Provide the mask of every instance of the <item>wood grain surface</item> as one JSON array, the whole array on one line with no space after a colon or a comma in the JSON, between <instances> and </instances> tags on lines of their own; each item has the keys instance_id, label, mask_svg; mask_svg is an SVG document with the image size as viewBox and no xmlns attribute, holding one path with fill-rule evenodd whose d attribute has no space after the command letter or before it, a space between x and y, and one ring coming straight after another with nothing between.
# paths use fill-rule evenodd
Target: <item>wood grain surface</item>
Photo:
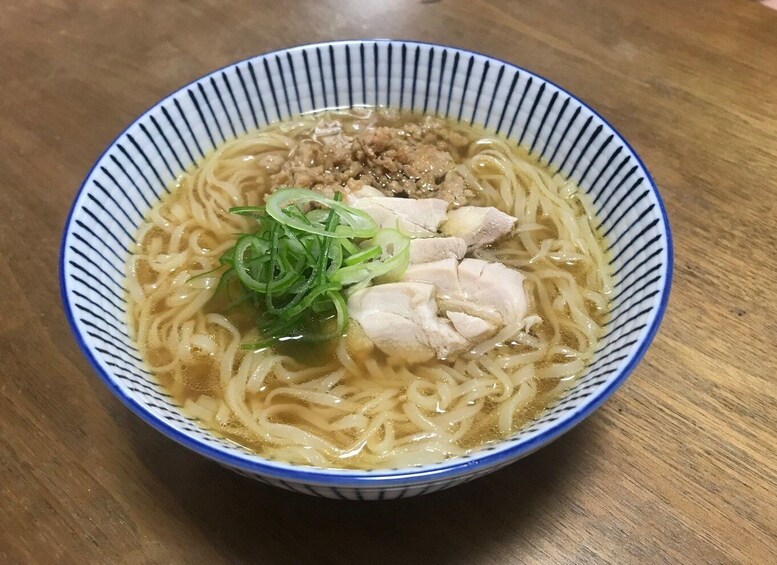
<instances>
[{"instance_id":1,"label":"wood grain surface","mask_svg":"<svg viewBox=\"0 0 777 565\"><path fill-rule=\"evenodd\" d=\"M775 563L777 547L777 123L777 13L750 0L421 1L239 2L5 0L0 8L0 353L0 563L662 563ZM315 499L267 487L235 475L169 441L127 411L98 380L73 341L60 304L57 276L58 242L71 200L93 161L124 126L162 96L210 70L259 52L319 40L374 37L408 38L457 45L518 63L574 91L615 125L643 156L666 201L676 243L676 271L668 313L653 346L626 384L594 415L551 446L486 478L429 497L386 503L353 503Z\"/></svg>"}]
</instances>

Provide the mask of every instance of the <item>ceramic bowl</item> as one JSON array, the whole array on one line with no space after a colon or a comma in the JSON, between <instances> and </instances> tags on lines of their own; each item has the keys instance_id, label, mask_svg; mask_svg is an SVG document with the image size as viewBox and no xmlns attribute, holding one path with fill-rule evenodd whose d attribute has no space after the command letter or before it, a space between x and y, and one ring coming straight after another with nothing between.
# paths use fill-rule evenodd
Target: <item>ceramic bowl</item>
<instances>
[{"instance_id":1,"label":"ceramic bowl","mask_svg":"<svg viewBox=\"0 0 777 565\"><path fill-rule=\"evenodd\" d=\"M672 248L668 221L658 190L639 157L620 134L589 106L559 86L519 66L458 48L407 41L338 41L290 48L235 63L186 85L147 110L111 143L86 177L77 194L63 234L60 262L62 298L75 338L97 374L126 406L167 437L241 474L298 492L343 499L393 499L434 492L488 474L546 445L586 418L614 392L636 366L656 333L667 303L672 269ZM535 421L503 441L438 464L366 471L342 470L293 465L263 458L215 435L181 412L144 366L135 344L128 336L124 274L129 245L145 213L180 173L200 162L215 146L240 134L293 115L326 108L381 105L443 116L462 122L481 125L524 146L533 157L542 158L577 183L591 196L609 246L610 266L615 285L610 318L592 363L570 390Z\"/></svg>"}]
</instances>

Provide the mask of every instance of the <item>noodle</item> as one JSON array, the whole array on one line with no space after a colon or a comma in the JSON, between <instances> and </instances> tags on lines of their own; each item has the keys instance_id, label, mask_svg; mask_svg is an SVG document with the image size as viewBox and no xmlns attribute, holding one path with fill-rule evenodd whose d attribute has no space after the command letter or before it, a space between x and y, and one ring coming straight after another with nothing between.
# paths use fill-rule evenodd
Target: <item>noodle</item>
<instances>
[{"instance_id":1,"label":"noodle","mask_svg":"<svg viewBox=\"0 0 777 565\"><path fill-rule=\"evenodd\" d=\"M171 195L156 204L137 233L137 245L126 266L130 324L147 365L168 388L186 412L227 437L267 457L307 465L350 468L377 468L434 463L461 454L514 433L560 396L583 370L595 350L612 288L605 253L590 204L576 187L527 157L522 150L484 132L449 123L447 127L471 140L456 169L475 194L470 204L495 206L519 219L514 236L490 248L475 251L474 256L522 270L530 299L528 319L515 321L459 359L407 366L374 350L366 355L349 349L350 336L339 341L324 358L311 361L279 351L242 351L239 344L257 333L248 319L224 314L211 305L218 282L219 257L234 243L236 234L251 230L249 218L227 213L230 207L261 204L270 187L268 163L285 160L301 143L318 143L315 128L321 116L304 116L244 136L221 146L194 170L180 177ZM396 123L398 118L384 111L363 109L328 114L327 119L339 119L345 129L373 124ZM402 115L400 120L417 121L419 116Z\"/></svg>"}]
</instances>

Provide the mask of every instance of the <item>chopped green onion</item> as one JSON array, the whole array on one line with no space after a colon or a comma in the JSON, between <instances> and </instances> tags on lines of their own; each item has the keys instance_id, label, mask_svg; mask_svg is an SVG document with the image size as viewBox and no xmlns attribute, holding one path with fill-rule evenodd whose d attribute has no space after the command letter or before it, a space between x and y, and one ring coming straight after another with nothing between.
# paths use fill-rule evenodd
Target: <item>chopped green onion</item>
<instances>
[{"instance_id":1,"label":"chopped green onion","mask_svg":"<svg viewBox=\"0 0 777 565\"><path fill-rule=\"evenodd\" d=\"M387 275L393 272L402 273L406 269L409 262L409 239L398 231L393 229L385 228L380 230L368 243L381 249L380 257L373 261L359 263L344 267L339 270L332 276L333 280L345 286Z\"/></svg>"},{"instance_id":2,"label":"chopped green onion","mask_svg":"<svg viewBox=\"0 0 777 565\"><path fill-rule=\"evenodd\" d=\"M345 264L348 266L354 265L374 258L382 254L382 248L378 245L374 245L364 250L355 253L350 256L345 260Z\"/></svg>"},{"instance_id":3,"label":"chopped green onion","mask_svg":"<svg viewBox=\"0 0 777 565\"><path fill-rule=\"evenodd\" d=\"M348 319L345 296L370 284L376 278L402 274L409 262L409 239L396 230L379 228L367 213L342 204L340 192L330 199L306 189L289 188L276 191L268 197L266 206L246 206L234 208L229 212L255 218L258 228L255 233L241 234L234 245L220 257L220 265L228 267L219 280L216 293L227 291L228 310L244 303L252 303L264 311L255 321L262 337L257 342L241 345L245 349L262 349L284 340L298 340L312 342L331 340L343 335L347 327ZM235 299L229 293L237 284L243 293Z\"/></svg>"},{"instance_id":4,"label":"chopped green onion","mask_svg":"<svg viewBox=\"0 0 777 565\"><path fill-rule=\"evenodd\" d=\"M268 197L266 207L267 213L278 222L299 230L330 238L369 238L374 236L378 228L373 219L365 212L347 206L309 190L292 188L276 191ZM301 221L298 214L286 212L289 207L296 208L298 212L302 212L310 204L324 205L339 217L342 224L337 231L330 231L318 223Z\"/></svg>"}]
</instances>

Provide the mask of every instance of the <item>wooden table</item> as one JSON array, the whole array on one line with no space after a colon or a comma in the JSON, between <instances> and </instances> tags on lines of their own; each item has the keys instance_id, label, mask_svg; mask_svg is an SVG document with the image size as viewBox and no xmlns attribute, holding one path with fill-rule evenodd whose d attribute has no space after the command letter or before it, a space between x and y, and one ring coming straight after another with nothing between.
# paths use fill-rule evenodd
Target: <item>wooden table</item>
<instances>
[{"instance_id":1,"label":"wooden table","mask_svg":"<svg viewBox=\"0 0 777 565\"><path fill-rule=\"evenodd\" d=\"M0 9L0 282L0 427L0 562L143 562L590 563L704 562L775 563L777 548L777 282L777 13L753 1L652 0L494 2L485 0L302 2L191 2L98 2L6 0ZM514 61L569 88L604 114L633 144L652 171L666 201L676 242L676 272L668 314L653 346L629 380L601 410L552 446L491 476L437 495L390 503L350 503L315 499L274 489L237 476L167 440L124 409L95 376L74 343L61 308L57 279L58 243L67 210L81 180L103 148L134 117L165 94L205 72L256 53L300 43L355 37L399 37L453 44Z\"/></svg>"}]
</instances>

